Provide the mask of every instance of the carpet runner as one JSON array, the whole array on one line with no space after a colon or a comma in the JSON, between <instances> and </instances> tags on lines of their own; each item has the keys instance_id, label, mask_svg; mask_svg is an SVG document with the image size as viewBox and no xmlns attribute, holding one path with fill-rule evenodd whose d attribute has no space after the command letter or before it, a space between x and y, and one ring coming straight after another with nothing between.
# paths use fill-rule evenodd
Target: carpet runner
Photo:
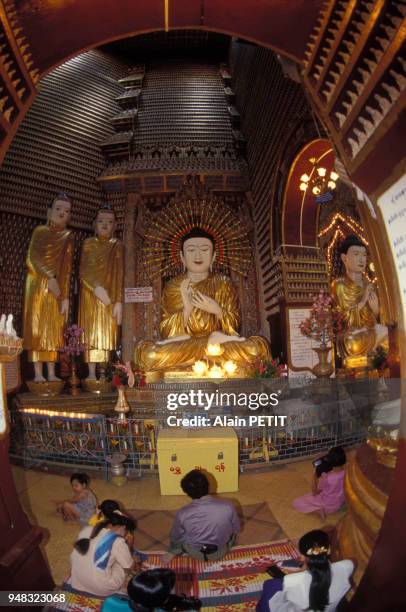
<instances>
[{"instance_id":1,"label":"carpet runner","mask_svg":"<svg viewBox=\"0 0 406 612\"><path fill-rule=\"evenodd\" d=\"M221 561L203 562L186 557L177 557L168 565L177 573L176 592L198 597L202 600L202 611L207 612L248 612L254 610L261 594L263 582L270 578L265 569L276 562L298 557L298 551L288 539L265 543L258 545L237 546L225 557ZM101 608L103 600L88 594L82 594L76 593L64 587L59 591L65 595L65 602L46 608L47 612L98 612ZM144 570L160 566L160 559L164 553L154 551L143 565Z\"/></svg>"}]
</instances>

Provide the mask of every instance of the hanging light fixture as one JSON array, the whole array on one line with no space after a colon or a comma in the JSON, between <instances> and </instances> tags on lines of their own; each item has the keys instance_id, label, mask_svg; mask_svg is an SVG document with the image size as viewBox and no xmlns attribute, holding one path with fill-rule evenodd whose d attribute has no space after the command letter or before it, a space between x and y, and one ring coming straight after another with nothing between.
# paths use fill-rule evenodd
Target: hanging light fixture
<instances>
[{"instance_id":1,"label":"hanging light fixture","mask_svg":"<svg viewBox=\"0 0 406 612\"><path fill-rule=\"evenodd\" d=\"M333 196L331 192L336 189L336 183L339 177L339 175L334 171L328 172L327 169L321 166L317 166L317 162L316 158L311 158L310 161L313 167L309 175L305 173L300 177L299 190L305 192L309 189L316 197L316 202L323 202L331 200Z\"/></svg>"}]
</instances>

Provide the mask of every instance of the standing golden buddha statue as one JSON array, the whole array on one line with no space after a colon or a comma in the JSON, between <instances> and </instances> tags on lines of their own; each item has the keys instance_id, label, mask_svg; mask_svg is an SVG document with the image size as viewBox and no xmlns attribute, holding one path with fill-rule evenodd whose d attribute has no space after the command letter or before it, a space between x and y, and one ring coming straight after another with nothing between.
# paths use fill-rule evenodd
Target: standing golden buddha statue
<instances>
[{"instance_id":1,"label":"standing golden buddha statue","mask_svg":"<svg viewBox=\"0 0 406 612\"><path fill-rule=\"evenodd\" d=\"M367 252L364 243L354 235L350 235L341 243L339 251L346 270L345 276L334 280L331 287L331 291L337 310L343 313L347 328L345 332L338 338L338 349L346 367L365 367L368 363L368 358L379 345L387 346L388 340L388 328L379 323L379 300L374 286L365 275L367 260Z\"/></svg>"},{"instance_id":2,"label":"standing golden buddha statue","mask_svg":"<svg viewBox=\"0 0 406 612\"><path fill-rule=\"evenodd\" d=\"M85 240L82 247L79 273L80 283L79 310L79 326L85 330L83 340L87 347L84 356L89 368L89 374L88 379L92 380L96 379L96 363L108 362L111 351L117 348L118 342L118 329L122 321L123 263L123 246L121 241L113 237L116 226L116 220L114 210L107 205L99 209L94 224L95 236Z\"/></svg>"},{"instance_id":3,"label":"standing golden buddha statue","mask_svg":"<svg viewBox=\"0 0 406 612\"><path fill-rule=\"evenodd\" d=\"M74 244L74 238L71 231L67 229L71 210L71 203L66 194L61 194L56 197L48 211L48 224L36 227L32 235L26 261L28 272L26 277L23 322L24 347L28 352L28 360L34 363L35 382L44 382L43 363L47 361L48 381L60 380L55 376L55 363L58 358L58 352L64 345L63 331L69 310L69 294Z\"/></svg>"},{"instance_id":4,"label":"standing golden buddha statue","mask_svg":"<svg viewBox=\"0 0 406 612\"><path fill-rule=\"evenodd\" d=\"M227 277L213 274L212 269L216 256L214 236L201 228L196 226L183 235L180 241L180 258L184 267L185 273L174 278L165 285L162 296L162 316L160 324L160 332L162 340L155 342L140 341L135 350L134 360L137 366L147 371L166 370L181 367L191 366L194 362L204 358L209 344L220 344L223 350L222 361L232 360L240 367L247 366L258 358L270 358L267 340L259 336L247 338L239 336L238 331L240 320L239 306L236 292L231 282Z\"/></svg>"}]
</instances>

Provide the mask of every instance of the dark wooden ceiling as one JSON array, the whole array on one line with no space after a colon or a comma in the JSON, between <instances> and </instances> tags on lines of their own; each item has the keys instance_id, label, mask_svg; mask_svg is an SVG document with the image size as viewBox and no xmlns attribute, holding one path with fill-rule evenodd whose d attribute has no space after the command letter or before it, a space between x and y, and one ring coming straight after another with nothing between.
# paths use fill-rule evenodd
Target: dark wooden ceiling
<instances>
[{"instance_id":1,"label":"dark wooden ceiling","mask_svg":"<svg viewBox=\"0 0 406 612\"><path fill-rule=\"evenodd\" d=\"M19 24L30 46L34 63L42 74L68 58L93 47L133 35L164 29L165 23L164 0L137 1L133 0L104 0L100 3L93 0L14 0L13 4ZM308 38L316 22L323 0L217 0L169 0L168 29L194 29L198 27L257 41L297 60L302 60Z\"/></svg>"}]
</instances>

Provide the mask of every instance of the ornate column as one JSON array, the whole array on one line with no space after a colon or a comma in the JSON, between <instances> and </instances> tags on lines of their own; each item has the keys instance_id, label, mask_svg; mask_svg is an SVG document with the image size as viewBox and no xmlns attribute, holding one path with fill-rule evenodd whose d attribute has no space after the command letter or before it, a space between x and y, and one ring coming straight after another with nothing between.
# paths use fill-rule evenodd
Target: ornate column
<instances>
[{"instance_id":1,"label":"ornate column","mask_svg":"<svg viewBox=\"0 0 406 612\"><path fill-rule=\"evenodd\" d=\"M358 585L366 568L378 537L381 526L394 476L394 470L378 463L376 459L376 451L365 443L357 451L356 455L348 468L345 483L346 502L348 507L348 512L338 526L338 541L341 558L356 559L357 565L354 577L355 583Z\"/></svg>"},{"instance_id":2,"label":"ornate column","mask_svg":"<svg viewBox=\"0 0 406 612\"><path fill-rule=\"evenodd\" d=\"M140 199L140 194L129 193L125 209L124 220L123 240L124 244L124 287L132 287L134 283L136 274L135 231L136 212ZM134 304L124 302L123 309L122 332L122 356L124 361L128 361L132 359L134 344L135 327L134 314Z\"/></svg>"}]
</instances>

